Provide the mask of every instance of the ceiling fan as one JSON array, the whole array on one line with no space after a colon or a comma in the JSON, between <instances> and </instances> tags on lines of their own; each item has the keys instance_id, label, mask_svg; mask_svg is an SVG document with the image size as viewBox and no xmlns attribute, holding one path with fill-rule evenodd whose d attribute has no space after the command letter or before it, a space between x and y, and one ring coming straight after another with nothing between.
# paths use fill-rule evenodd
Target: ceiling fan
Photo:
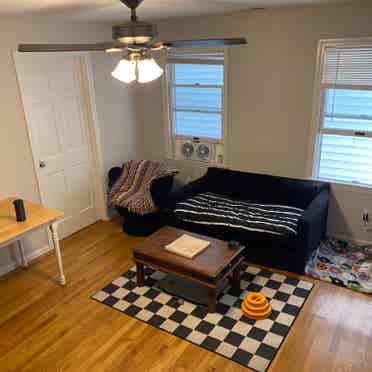
<instances>
[{"instance_id":1,"label":"ceiling fan","mask_svg":"<svg viewBox=\"0 0 372 372\"><path fill-rule=\"evenodd\" d=\"M142 83L148 82L160 77L163 71L151 56L151 52L172 48L185 47L214 47L219 46L247 44L246 38L208 39L155 42L154 40L157 35L157 30L156 25L150 23L139 21L136 14L136 9L144 0L119 0L125 5L131 9L131 22L112 27L112 32L114 41L110 42L87 44L21 44L17 47L19 52L66 52L89 51L104 51L108 53L123 52L127 52L127 55L121 60L116 68L111 74L116 78L124 82L129 83L136 80Z\"/></svg>"}]
</instances>

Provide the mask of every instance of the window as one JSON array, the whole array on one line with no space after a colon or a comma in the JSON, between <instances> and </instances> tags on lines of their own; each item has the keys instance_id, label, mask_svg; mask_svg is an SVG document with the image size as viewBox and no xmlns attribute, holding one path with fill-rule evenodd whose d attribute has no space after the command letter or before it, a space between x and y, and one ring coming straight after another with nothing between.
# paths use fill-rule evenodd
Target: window
<instances>
[{"instance_id":1,"label":"window","mask_svg":"<svg viewBox=\"0 0 372 372\"><path fill-rule=\"evenodd\" d=\"M170 88L172 105L171 108L172 125L175 136L182 136L201 137L222 140L222 95L224 76L223 65L191 64L184 64L176 63L170 65L172 79Z\"/></svg>"},{"instance_id":2,"label":"window","mask_svg":"<svg viewBox=\"0 0 372 372\"><path fill-rule=\"evenodd\" d=\"M317 134L315 144L315 152L313 168L313 176L320 179L338 182L372 186L372 40L357 43L356 41L337 43L320 42L319 51L318 81L316 107Z\"/></svg>"},{"instance_id":3,"label":"window","mask_svg":"<svg viewBox=\"0 0 372 372\"><path fill-rule=\"evenodd\" d=\"M167 134L170 142L197 138L204 142L223 144L226 136L225 119L226 106L224 97L225 75L225 54L224 49L209 49L199 48L195 50L188 50L181 48L172 50L168 55L166 80L167 90L167 97L166 101L169 126ZM172 143L169 147L173 149Z\"/></svg>"}]
</instances>

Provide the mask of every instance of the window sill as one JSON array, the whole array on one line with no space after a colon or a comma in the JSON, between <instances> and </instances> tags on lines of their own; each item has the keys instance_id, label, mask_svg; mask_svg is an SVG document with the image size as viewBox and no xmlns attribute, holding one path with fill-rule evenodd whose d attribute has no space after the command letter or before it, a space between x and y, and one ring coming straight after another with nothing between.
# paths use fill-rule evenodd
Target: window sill
<instances>
[{"instance_id":1,"label":"window sill","mask_svg":"<svg viewBox=\"0 0 372 372\"><path fill-rule=\"evenodd\" d=\"M187 164L192 164L197 166L212 167L224 168L228 168L229 167L225 164L218 163L212 162L202 161L194 159L184 159L176 158L171 156L167 156L166 159L172 161L179 162Z\"/></svg>"},{"instance_id":2,"label":"window sill","mask_svg":"<svg viewBox=\"0 0 372 372\"><path fill-rule=\"evenodd\" d=\"M360 192L368 192L368 193L372 192L372 185L358 184L346 182L331 180L327 179L315 178L313 176L312 180L318 181L322 181L330 183L331 185L337 189L342 190Z\"/></svg>"},{"instance_id":3,"label":"window sill","mask_svg":"<svg viewBox=\"0 0 372 372\"><path fill-rule=\"evenodd\" d=\"M177 140L188 141L196 143L211 143L224 145L224 140L221 138L200 137L195 137L183 135L173 135L172 137L173 141Z\"/></svg>"}]
</instances>

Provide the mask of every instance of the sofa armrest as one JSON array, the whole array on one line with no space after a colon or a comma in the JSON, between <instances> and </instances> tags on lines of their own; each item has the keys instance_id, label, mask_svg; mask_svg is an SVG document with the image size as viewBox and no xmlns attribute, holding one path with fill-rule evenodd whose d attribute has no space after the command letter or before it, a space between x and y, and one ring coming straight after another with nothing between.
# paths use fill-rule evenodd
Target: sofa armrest
<instances>
[{"instance_id":1,"label":"sofa armrest","mask_svg":"<svg viewBox=\"0 0 372 372\"><path fill-rule=\"evenodd\" d=\"M174 176L173 175L169 175L155 180L151 186L151 195L155 205L161 209L165 207L167 204L168 196L172 189Z\"/></svg>"},{"instance_id":2,"label":"sofa armrest","mask_svg":"<svg viewBox=\"0 0 372 372\"><path fill-rule=\"evenodd\" d=\"M306 252L306 259L308 259L313 251L317 248L321 240L325 237L327 229L328 206L329 202L329 191L328 188L322 190L313 200L300 218L298 228L298 236Z\"/></svg>"},{"instance_id":3,"label":"sofa armrest","mask_svg":"<svg viewBox=\"0 0 372 372\"><path fill-rule=\"evenodd\" d=\"M120 167L114 167L110 169L108 173L108 185L110 189L112 189L111 188L119 178L120 177L122 172L122 168Z\"/></svg>"},{"instance_id":4,"label":"sofa armrest","mask_svg":"<svg viewBox=\"0 0 372 372\"><path fill-rule=\"evenodd\" d=\"M169 195L166 207L168 210L172 210L176 207L177 203L193 196L199 193L207 191L206 188L206 176L204 176L174 191Z\"/></svg>"}]
</instances>

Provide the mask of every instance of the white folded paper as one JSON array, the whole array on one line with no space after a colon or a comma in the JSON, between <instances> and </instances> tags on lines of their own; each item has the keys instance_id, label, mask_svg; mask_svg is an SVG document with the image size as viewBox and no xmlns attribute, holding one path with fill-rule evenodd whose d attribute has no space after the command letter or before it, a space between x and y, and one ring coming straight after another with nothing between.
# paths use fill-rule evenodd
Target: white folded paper
<instances>
[{"instance_id":1,"label":"white folded paper","mask_svg":"<svg viewBox=\"0 0 372 372\"><path fill-rule=\"evenodd\" d=\"M165 246L165 249L168 251L190 259L194 258L194 257L202 252L209 246L210 242L205 240L200 239L186 234L184 234L171 243Z\"/></svg>"}]
</instances>

